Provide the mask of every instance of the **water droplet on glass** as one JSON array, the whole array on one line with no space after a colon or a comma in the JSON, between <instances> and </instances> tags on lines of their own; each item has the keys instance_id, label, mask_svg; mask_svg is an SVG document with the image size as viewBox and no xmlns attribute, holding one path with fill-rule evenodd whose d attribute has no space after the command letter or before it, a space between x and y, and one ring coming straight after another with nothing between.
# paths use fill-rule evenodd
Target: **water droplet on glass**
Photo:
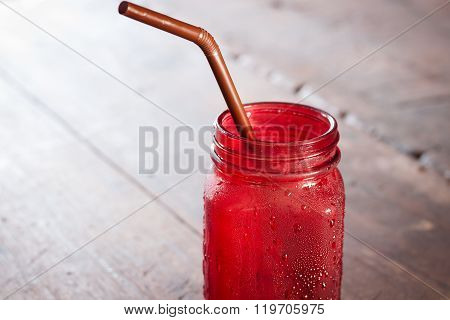
<instances>
[{"instance_id":1,"label":"water droplet on glass","mask_svg":"<svg viewBox=\"0 0 450 320\"><path fill-rule=\"evenodd\" d=\"M276 228L275 221L276 217L274 215L270 217L270 221L269 223L272 230L275 230Z\"/></svg>"},{"instance_id":2,"label":"water droplet on glass","mask_svg":"<svg viewBox=\"0 0 450 320\"><path fill-rule=\"evenodd\" d=\"M282 257L283 261L285 261L285 263L288 259L288 255L286 252Z\"/></svg>"},{"instance_id":3,"label":"water droplet on glass","mask_svg":"<svg viewBox=\"0 0 450 320\"><path fill-rule=\"evenodd\" d=\"M326 288L326 283L324 282L322 282L322 288Z\"/></svg>"},{"instance_id":4,"label":"water droplet on glass","mask_svg":"<svg viewBox=\"0 0 450 320\"><path fill-rule=\"evenodd\" d=\"M331 219L330 222L330 227L333 227L335 223L335 219Z\"/></svg>"},{"instance_id":5,"label":"water droplet on glass","mask_svg":"<svg viewBox=\"0 0 450 320\"><path fill-rule=\"evenodd\" d=\"M306 210L307 206L306 205L302 205L301 208L302 210Z\"/></svg>"},{"instance_id":6,"label":"water droplet on glass","mask_svg":"<svg viewBox=\"0 0 450 320\"><path fill-rule=\"evenodd\" d=\"M298 233L301 232L302 228L303 227L299 224L295 224L294 227L294 233Z\"/></svg>"},{"instance_id":7,"label":"water droplet on glass","mask_svg":"<svg viewBox=\"0 0 450 320\"><path fill-rule=\"evenodd\" d=\"M286 190L285 193L286 196L289 197L292 195L292 192L288 190Z\"/></svg>"}]
</instances>

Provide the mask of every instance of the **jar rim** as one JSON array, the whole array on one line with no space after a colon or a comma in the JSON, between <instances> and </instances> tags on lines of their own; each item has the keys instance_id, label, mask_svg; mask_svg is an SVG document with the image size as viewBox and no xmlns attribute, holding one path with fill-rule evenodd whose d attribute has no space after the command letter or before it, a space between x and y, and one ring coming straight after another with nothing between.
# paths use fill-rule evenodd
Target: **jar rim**
<instances>
[{"instance_id":1,"label":"jar rim","mask_svg":"<svg viewBox=\"0 0 450 320\"><path fill-rule=\"evenodd\" d=\"M297 147L308 146L327 139L338 131L338 125L336 120L332 115L327 112L311 106L297 103L282 102L274 101L265 101L263 102L245 103L243 108L247 109L253 107L262 107L259 109L264 109L264 106L268 106L282 105L286 107L299 107L305 110L305 109L311 111L313 117L320 118L327 121L329 125L328 129L320 135L312 138L298 141L278 142L254 140L250 140L228 130L223 125L223 121L226 116L231 116L230 111L226 110L220 114L214 123L214 127L223 135L231 139L247 143L268 147ZM295 111L291 108L285 112ZM303 113L299 109L299 114Z\"/></svg>"},{"instance_id":2,"label":"jar rim","mask_svg":"<svg viewBox=\"0 0 450 320\"><path fill-rule=\"evenodd\" d=\"M215 123L215 133L211 150L211 157L219 170L234 173L242 172L242 175L250 178L257 177L262 173L266 175L288 175L292 177L305 176L312 176L326 172L337 166L340 159L340 151L337 146L339 139L339 133L337 129L337 121L328 113L319 109L305 105L285 102L258 102L244 105L248 111L254 113L250 117L254 116L255 130L271 126L276 123L277 115L282 115L280 126L284 123L289 126L287 119L299 119L290 124L299 125L305 124L312 125L316 130L313 137L308 139L301 136L295 137L296 140L276 141L250 140L242 137L235 131L230 112L226 111L220 114ZM258 124L258 120L265 120Z\"/></svg>"}]
</instances>

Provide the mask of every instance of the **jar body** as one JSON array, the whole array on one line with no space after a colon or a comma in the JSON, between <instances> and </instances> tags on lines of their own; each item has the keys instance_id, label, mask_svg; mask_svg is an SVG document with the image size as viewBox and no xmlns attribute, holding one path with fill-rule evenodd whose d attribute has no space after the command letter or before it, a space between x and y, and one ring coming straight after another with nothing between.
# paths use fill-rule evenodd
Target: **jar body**
<instances>
[{"instance_id":1,"label":"jar body","mask_svg":"<svg viewBox=\"0 0 450 320\"><path fill-rule=\"evenodd\" d=\"M238 180L223 174L217 170L207 177L204 196L204 275L205 279L204 296L208 299L339 299L342 273L343 224L344 214L344 188L340 171L336 168L327 174L306 180L273 184L254 184Z\"/></svg>"},{"instance_id":2,"label":"jar body","mask_svg":"<svg viewBox=\"0 0 450 320\"><path fill-rule=\"evenodd\" d=\"M248 142L232 133L232 119L223 114L219 118L216 127L212 157L214 164L213 172L207 176L204 191L204 295L206 299L339 299L342 274L345 196L343 179L337 167L341 154L337 146L339 136L334 118L319 110L307 106L277 103L262 103L248 106L254 128L267 128L267 123L277 121L276 138L272 138L273 129L257 134L261 140ZM290 125L289 132L283 129Z\"/></svg>"}]
</instances>

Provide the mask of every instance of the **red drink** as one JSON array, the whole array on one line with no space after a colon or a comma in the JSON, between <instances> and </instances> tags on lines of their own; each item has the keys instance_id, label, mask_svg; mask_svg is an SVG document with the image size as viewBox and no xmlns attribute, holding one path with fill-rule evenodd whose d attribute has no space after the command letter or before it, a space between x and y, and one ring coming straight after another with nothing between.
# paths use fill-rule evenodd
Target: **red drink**
<instances>
[{"instance_id":1,"label":"red drink","mask_svg":"<svg viewBox=\"0 0 450 320\"><path fill-rule=\"evenodd\" d=\"M215 165L213 173L208 176L205 187L204 246L204 295L206 299L339 299L342 273L343 220L344 216L344 188L341 175L336 166L341 156L337 144L339 137L336 121L329 114L307 106L281 103L257 103L246 107L258 141L250 141L239 137L232 119L228 111L220 115L216 123L213 159Z\"/></svg>"}]
</instances>

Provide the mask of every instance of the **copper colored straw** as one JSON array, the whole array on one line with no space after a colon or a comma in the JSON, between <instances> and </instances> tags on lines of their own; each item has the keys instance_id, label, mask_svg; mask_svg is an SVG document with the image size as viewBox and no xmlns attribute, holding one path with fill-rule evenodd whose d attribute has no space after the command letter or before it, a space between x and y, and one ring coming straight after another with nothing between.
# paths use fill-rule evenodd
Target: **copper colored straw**
<instances>
[{"instance_id":1,"label":"copper colored straw","mask_svg":"<svg viewBox=\"0 0 450 320\"><path fill-rule=\"evenodd\" d=\"M243 138L254 139L254 134L250 123L229 72L227 68L219 47L212 36L204 29L194 26L129 2L124 1L119 6L119 13L133 19L193 42L199 46L205 54L215 76L237 128L238 131Z\"/></svg>"}]
</instances>

